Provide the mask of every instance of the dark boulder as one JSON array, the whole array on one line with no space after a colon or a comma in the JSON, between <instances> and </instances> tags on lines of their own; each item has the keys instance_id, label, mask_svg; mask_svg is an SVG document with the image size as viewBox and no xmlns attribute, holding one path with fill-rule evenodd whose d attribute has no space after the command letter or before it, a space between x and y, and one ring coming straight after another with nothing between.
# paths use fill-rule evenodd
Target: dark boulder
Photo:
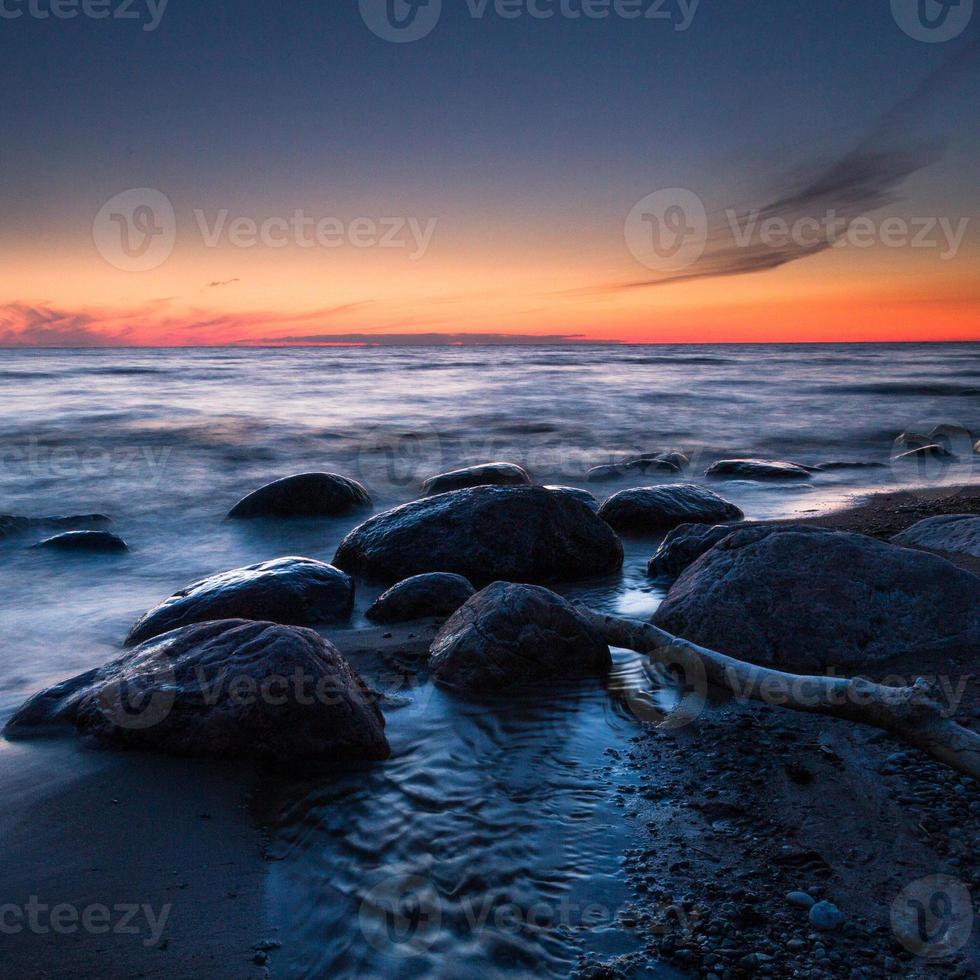
<instances>
[{"instance_id":1,"label":"dark boulder","mask_svg":"<svg viewBox=\"0 0 980 980\"><path fill-rule=\"evenodd\" d=\"M964 515L942 515L924 519L891 539L892 543L900 546L940 551L952 554L966 554L980 559L980 516L966 514Z\"/></svg>"},{"instance_id":2,"label":"dark boulder","mask_svg":"<svg viewBox=\"0 0 980 980\"><path fill-rule=\"evenodd\" d=\"M676 578L690 565L716 544L735 530L737 525L684 524L670 531L656 553L648 564L648 575L657 578Z\"/></svg>"},{"instance_id":3,"label":"dark boulder","mask_svg":"<svg viewBox=\"0 0 980 980\"><path fill-rule=\"evenodd\" d=\"M738 459L736 460L724 460L714 463L706 472L706 477L714 479L736 479L761 481L780 480L811 480L812 473L810 469L795 463L780 461L772 461L748 459Z\"/></svg>"},{"instance_id":4,"label":"dark boulder","mask_svg":"<svg viewBox=\"0 0 980 980\"><path fill-rule=\"evenodd\" d=\"M471 691L495 691L540 681L560 681L571 676L607 673L612 663L608 646L583 616L564 599L541 587L496 582L473 597L447 621L433 642L430 653L430 666L436 680Z\"/></svg>"},{"instance_id":5,"label":"dark boulder","mask_svg":"<svg viewBox=\"0 0 980 980\"><path fill-rule=\"evenodd\" d=\"M887 664L892 658L920 653L931 660L959 650L975 652L980 642L980 579L937 556L896 547L862 535L792 525L739 528L708 551L680 576L653 619L657 626L696 643L746 661L802 673L822 672L833 665L852 673Z\"/></svg>"},{"instance_id":6,"label":"dark boulder","mask_svg":"<svg viewBox=\"0 0 980 980\"><path fill-rule=\"evenodd\" d=\"M37 544L35 548L66 551L100 553L116 553L128 551L127 543L114 534L103 531L71 531L56 535Z\"/></svg>"},{"instance_id":7,"label":"dark boulder","mask_svg":"<svg viewBox=\"0 0 980 980\"><path fill-rule=\"evenodd\" d=\"M599 516L617 530L631 532L656 532L665 531L686 523L721 523L741 520L744 516L741 510L708 489L691 484L672 485L637 488L620 492L606 501L599 510Z\"/></svg>"},{"instance_id":8,"label":"dark boulder","mask_svg":"<svg viewBox=\"0 0 980 980\"><path fill-rule=\"evenodd\" d=\"M476 593L470 582L464 577L448 573L427 573L409 578L392 587L375 601L365 614L368 619L380 623L395 623L430 617L448 617Z\"/></svg>"},{"instance_id":9,"label":"dark boulder","mask_svg":"<svg viewBox=\"0 0 980 980\"><path fill-rule=\"evenodd\" d=\"M357 482L333 473L307 473L282 479L258 489L241 500L228 514L229 518L246 519L267 517L300 518L341 515L354 509L371 506L371 499L365 488Z\"/></svg>"},{"instance_id":10,"label":"dark boulder","mask_svg":"<svg viewBox=\"0 0 980 980\"><path fill-rule=\"evenodd\" d=\"M645 454L628 458L615 463L595 467L590 470L587 477L588 481L593 483L608 482L628 476L661 473L665 475L680 475L689 465L688 457L678 451Z\"/></svg>"},{"instance_id":11,"label":"dark boulder","mask_svg":"<svg viewBox=\"0 0 980 980\"><path fill-rule=\"evenodd\" d=\"M508 486L531 485L531 477L522 467L510 463L496 462L461 469L431 477L423 483L423 491L429 495L435 495L451 491L482 486Z\"/></svg>"},{"instance_id":12,"label":"dark boulder","mask_svg":"<svg viewBox=\"0 0 980 980\"><path fill-rule=\"evenodd\" d=\"M618 537L584 504L568 495L536 487L479 487L417 500L374 517L352 531L339 546L334 562L341 569L379 581L394 582L426 572L449 572L461 575L479 587L500 579L542 583L574 580L614 573L622 567L623 549Z\"/></svg>"},{"instance_id":13,"label":"dark boulder","mask_svg":"<svg viewBox=\"0 0 980 980\"><path fill-rule=\"evenodd\" d=\"M176 755L264 760L279 763L295 759L380 760L390 755L376 696L330 643L312 630L262 622L235 620L195 624L146 642L111 662L36 695L15 714L4 731L11 738L42 734L46 725L73 725L79 734L124 747L154 750Z\"/></svg>"},{"instance_id":14,"label":"dark boulder","mask_svg":"<svg viewBox=\"0 0 980 980\"><path fill-rule=\"evenodd\" d=\"M583 503L596 513L599 508L599 502L595 496L586 490L574 487L562 486L546 486L545 489L555 493L560 493L565 494Z\"/></svg>"},{"instance_id":15,"label":"dark boulder","mask_svg":"<svg viewBox=\"0 0 980 980\"><path fill-rule=\"evenodd\" d=\"M350 577L333 566L307 558L288 557L218 574L186 587L146 613L135 625L126 640L126 645L131 646L180 627L209 620L236 619L267 620L289 625L306 625L342 621L349 617L353 606L354 588Z\"/></svg>"},{"instance_id":16,"label":"dark boulder","mask_svg":"<svg viewBox=\"0 0 980 980\"><path fill-rule=\"evenodd\" d=\"M969 430L958 424L945 423L936 426L929 432L929 440L932 444L936 444L941 446L953 455L970 455L972 450L973 437Z\"/></svg>"}]
</instances>

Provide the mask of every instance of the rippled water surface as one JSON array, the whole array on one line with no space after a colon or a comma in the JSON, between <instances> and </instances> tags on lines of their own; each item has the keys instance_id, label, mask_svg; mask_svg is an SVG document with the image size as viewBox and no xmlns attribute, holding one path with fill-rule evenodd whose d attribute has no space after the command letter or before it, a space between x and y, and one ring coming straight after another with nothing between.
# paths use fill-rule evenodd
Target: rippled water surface
<instances>
[{"instance_id":1,"label":"rippled water surface","mask_svg":"<svg viewBox=\"0 0 980 980\"><path fill-rule=\"evenodd\" d=\"M425 476L459 465L503 458L527 465L538 482L584 486L587 468L633 453L678 448L693 455L695 479L720 456L745 455L886 465L821 473L806 485L727 484L720 490L755 518L820 510L856 493L916 478L887 466L893 438L903 430L956 422L980 437L980 348L976 345L906 346L396 349L0 352L0 512L32 516L104 512L132 551L109 559L30 551L41 532L0 540L4 587L0 594L0 720L37 687L108 660L137 616L180 586L217 571L291 553L329 560L351 521L227 524L221 518L241 495L271 479L310 469L333 470L365 481L379 509L413 498ZM614 753L627 750L639 723L610 692L594 684L556 691L530 691L503 701L474 701L432 686L417 665L408 665L413 682L386 706L393 759L366 772L285 780L270 795L273 864L268 898L284 942L275 959L287 975L567 975L580 951L625 952L637 943L614 919L629 894L618 863L629 834L618 797L625 791ZM650 615L662 596L644 572L657 540L630 539L623 575L565 590L597 606L636 616ZM975 478L973 456L965 451L957 461L925 476L953 483ZM638 672L637 659L618 651L614 688ZM644 482L639 478L591 488L601 495ZM374 594L361 588L354 620L358 623ZM375 680L382 665L358 663Z\"/></svg>"}]
</instances>

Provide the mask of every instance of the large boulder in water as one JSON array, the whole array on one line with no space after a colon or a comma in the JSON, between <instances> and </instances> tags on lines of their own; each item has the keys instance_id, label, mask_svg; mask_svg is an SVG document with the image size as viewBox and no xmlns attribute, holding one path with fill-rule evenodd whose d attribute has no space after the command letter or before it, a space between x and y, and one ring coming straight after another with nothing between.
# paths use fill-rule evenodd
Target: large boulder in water
<instances>
[{"instance_id":1,"label":"large boulder in water","mask_svg":"<svg viewBox=\"0 0 980 980\"><path fill-rule=\"evenodd\" d=\"M648 575L657 578L676 578L689 566L717 543L726 537L736 529L736 525L723 525L683 524L668 533L657 552L648 562Z\"/></svg>"},{"instance_id":2,"label":"large boulder in water","mask_svg":"<svg viewBox=\"0 0 980 980\"><path fill-rule=\"evenodd\" d=\"M587 507L594 512L598 511L600 505L598 499L588 491L576 487L551 485L544 488L552 492L565 494L584 503Z\"/></svg>"},{"instance_id":3,"label":"large boulder in water","mask_svg":"<svg viewBox=\"0 0 980 980\"><path fill-rule=\"evenodd\" d=\"M372 518L354 530L341 542L333 562L344 571L391 583L426 572L449 572L461 575L479 587L499 579L541 583L574 580L614 573L622 567L623 547L616 534L583 503L566 494L535 487L482 487L462 490L414 501Z\"/></svg>"},{"instance_id":4,"label":"large boulder in water","mask_svg":"<svg viewBox=\"0 0 980 980\"><path fill-rule=\"evenodd\" d=\"M365 613L367 619L380 623L395 623L430 617L448 617L476 593L470 582L462 576L448 573L429 573L412 577L397 584L380 596Z\"/></svg>"},{"instance_id":5,"label":"large boulder in water","mask_svg":"<svg viewBox=\"0 0 980 980\"><path fill-rule=\"evenodd\" d=\"M429 495L435 495L451 491L488 485L507 486L530 485L531 479L528 473L521 467L511 463L495 462L465 468L431 477L423 483L423 491Z\"/></svg>"},{"instance_id":6,"label":"large boulder in water","mask_svg":"<svg viewBox=\"0 0 980 980\"><path fill-rule=\"evenodd\" d=\"M682 574L653 618L655 625L700 645L746 661L802 673L822 672L833 665L852 673L886 665L895 658L919 653L931 660L959 650L974 651L980 646L980 579L937 556L897 547L862 535L792 525L737 529L708 551Z\"/></svg>"},{"instance_id":7,"label":"large boulder in water","mask_svg":"<svg viewBox=\"0 0 980 980\"><path fill-rule=\"evenodd\" d=\"M46 539L34 546L35 548L71 552L96 553L118 553L128 551L127 543L116 535L106 531L69 531Z\"/></svg>"},{"instance_id":8,"label":"large boulder in water","mask_svg":"<svg viewBox=\"0 0 980 980\"><path fill-rule=\"evenodd\" d=\"M434 676L439 681L471 691L494 691L540 681L560 681L571 676L606 673L612 664L608 646L586 619L563 598L541 587L496 582L472 598L446 622L431 646L429 663Z\"/></svg>"},{"instance_id":9,"label":"large boulder in water","mask_svg":"<svg viewBox=\"0 0 980 980\"><path fill-rule=\"evenodd\" d=\"M791 462L748 459L732 459L715 462L706 472L706 477L713 479L734 479L760 481L803 480L811 480L812 473L807 467Z\"/></svg>"},{"instance_id":10,"label":"large boulder in water","mask_svg":"<svg viewBox=\"0 0 980 980\"><path fill-rule=\"evenodd\" d=\"M186 587L146 613L133 627L125 642L131 646L176 628L209 620L236 619L266 620L289 625L306 625L343 621L351 615L354 598L354 586L349 576L333 566L307 558L287 557L215 575Z\"/></svg>"},{"instance_id":11,"label":"large boulder in water","mask_svg":"<svg viewBox=\"0 0 980 980\"><path fill-rule=\"evenodd\" d=\"M632 532L656 532L665 531L686 523L704 523L713 524L741 520L744 516L741 510L708 489L691 484L672 485L637 488L623 491L608 499L600 509L599 516L617 530Z\"/></svg>"},{"instance_id":12,"label":"large boulder in water","mask_svg":"<svg viewBox=\"0 0 980 980\"><path fill-rule=\"evenodd\" d=\"M980 558L980 516L967 514L963 515L943 515L924 519L891 539L893 544L905 547L911 547L945 552L953 554L962 554Z\"/></svg>"},{"instance_id":13,"label":"large boulder in water","mask_svg":"<svg viewBox=\"0 0 980 980\"><path fill-rule=\"evenodd\" d=\"M333 473L307 473L282 479L258 489L241 500L228 514L229 518L244 519L267 517L300 518L341 515L357 508L371 506L371 500L367 490L357 482Z\"/></svg>"},{"instance_id":14,"label":"large boulder in water","mask_svg":"<svg viewBox=\"0 0 980 980\"><path fill-rule=\"evenodd\" d=\"M195 624L150 640L104 666L37 694L14 715L4 732L9 737L29 737L54 724L74 725L79 734L124 747L150 749L177 755L268 760L276 763L305 758L381 760L390 755L376 696L330 643L312 630L269 623L235 620Z\"/></svg>"}]
</instances>

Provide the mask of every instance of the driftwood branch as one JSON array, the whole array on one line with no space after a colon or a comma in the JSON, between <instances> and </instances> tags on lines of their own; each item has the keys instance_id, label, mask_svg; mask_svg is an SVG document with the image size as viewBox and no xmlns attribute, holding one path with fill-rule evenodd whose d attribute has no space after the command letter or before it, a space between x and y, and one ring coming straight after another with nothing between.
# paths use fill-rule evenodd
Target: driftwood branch
<instances>
[{"instance_id":1,"label":"driftwood branch","mask_svg":"<svg viewBox=\"0 0 980 980\"><path fill-rule=\"evenodd\" d=\"M681 666L687 678L734 692L736 696L788 709L844 719L882 729L961 772L980 780L980 734L957 724L941 704L934 687L921 678L911 687L888 687L864 679L797 675L747 663L695 645L647 623L609 616L584 607L578 607L610 645L633 650L661 664Z\"/></svg>"}]
</instances>

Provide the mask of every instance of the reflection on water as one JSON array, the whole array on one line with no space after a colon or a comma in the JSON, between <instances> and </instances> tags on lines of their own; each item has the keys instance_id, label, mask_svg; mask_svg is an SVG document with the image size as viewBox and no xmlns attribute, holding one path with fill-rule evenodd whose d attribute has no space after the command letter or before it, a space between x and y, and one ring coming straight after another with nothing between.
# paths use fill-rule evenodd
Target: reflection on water
<instances>
[{"instance_id":1,"label":"reflection on water","mask_svg":"<svg viewBox=\"0 0 980 980\"><path fill-rule=\"evenodd\" d=\"M617 871L626 833L612 800L620 778L608 749L623 751L638 723L596 683L585 683L559 691L526 691L515 697L476 699L433 686L421 677L409 706L389 714L389 733L395 753L387 764L326 782L320 778L268 787L266 801L273 827L272 903L282 916L280 961L287 975L406 976L456 977L466 970L477 976L567 976L581 951L624 952L636 948L636 938L618 924L618 913L629 895ZM635 655L618 653L613 683L620 683Z\"/></svg>"},{"instance_id":2,"label":"reflection on water","mask_svg":"<svg viewBox=\"0 0 980 980\"><path fill-rule=\"evenodd\" d=\"M28 549L41 533L0 540L4 585L0 598L0 721L36 688L107 661L139 614L179 587L215 572L291 554L329 560L352 520L232 523L221 519L238 498L270 479L306 470L330 469L365 481L379 509L415 497L422 479L442 469L501 458L526 465L540 483L584 486L586 469L626 454L678 448L693 455L695 480L719 456L760 455L806 462L886 462L897 433L955 422L980 435L976 345L559 349L0 352L0 512L31 515L106 512L132 552L115 557L66 555ZM619 650L607 690L597 683L494 701L475 701L432 686L423 675L386 712L394 757L369 771L277 781L262 792L260 812L272 828L269 906L283 945L273 956L282 976L566 976L581 951L625 952L639 941L615 921L626 894L618 863L628 830L615 798L628 778L619 764L641 719L655 720L684 694L637 656ZM836 468L800 485L730 482L719 489L754 519L813 511L903 477L888 468ZM663 596L645 575L657 539L629 538L623 575L566 588L568 597L636 618L650 616ZM966 454L926 477L964 483L975 475L973 456ZM354 623L375 596L360 583ZM601 496L643 480L588 487ZM356 663L369 678L376 665Z\"/></svg>"}]
</instances>

